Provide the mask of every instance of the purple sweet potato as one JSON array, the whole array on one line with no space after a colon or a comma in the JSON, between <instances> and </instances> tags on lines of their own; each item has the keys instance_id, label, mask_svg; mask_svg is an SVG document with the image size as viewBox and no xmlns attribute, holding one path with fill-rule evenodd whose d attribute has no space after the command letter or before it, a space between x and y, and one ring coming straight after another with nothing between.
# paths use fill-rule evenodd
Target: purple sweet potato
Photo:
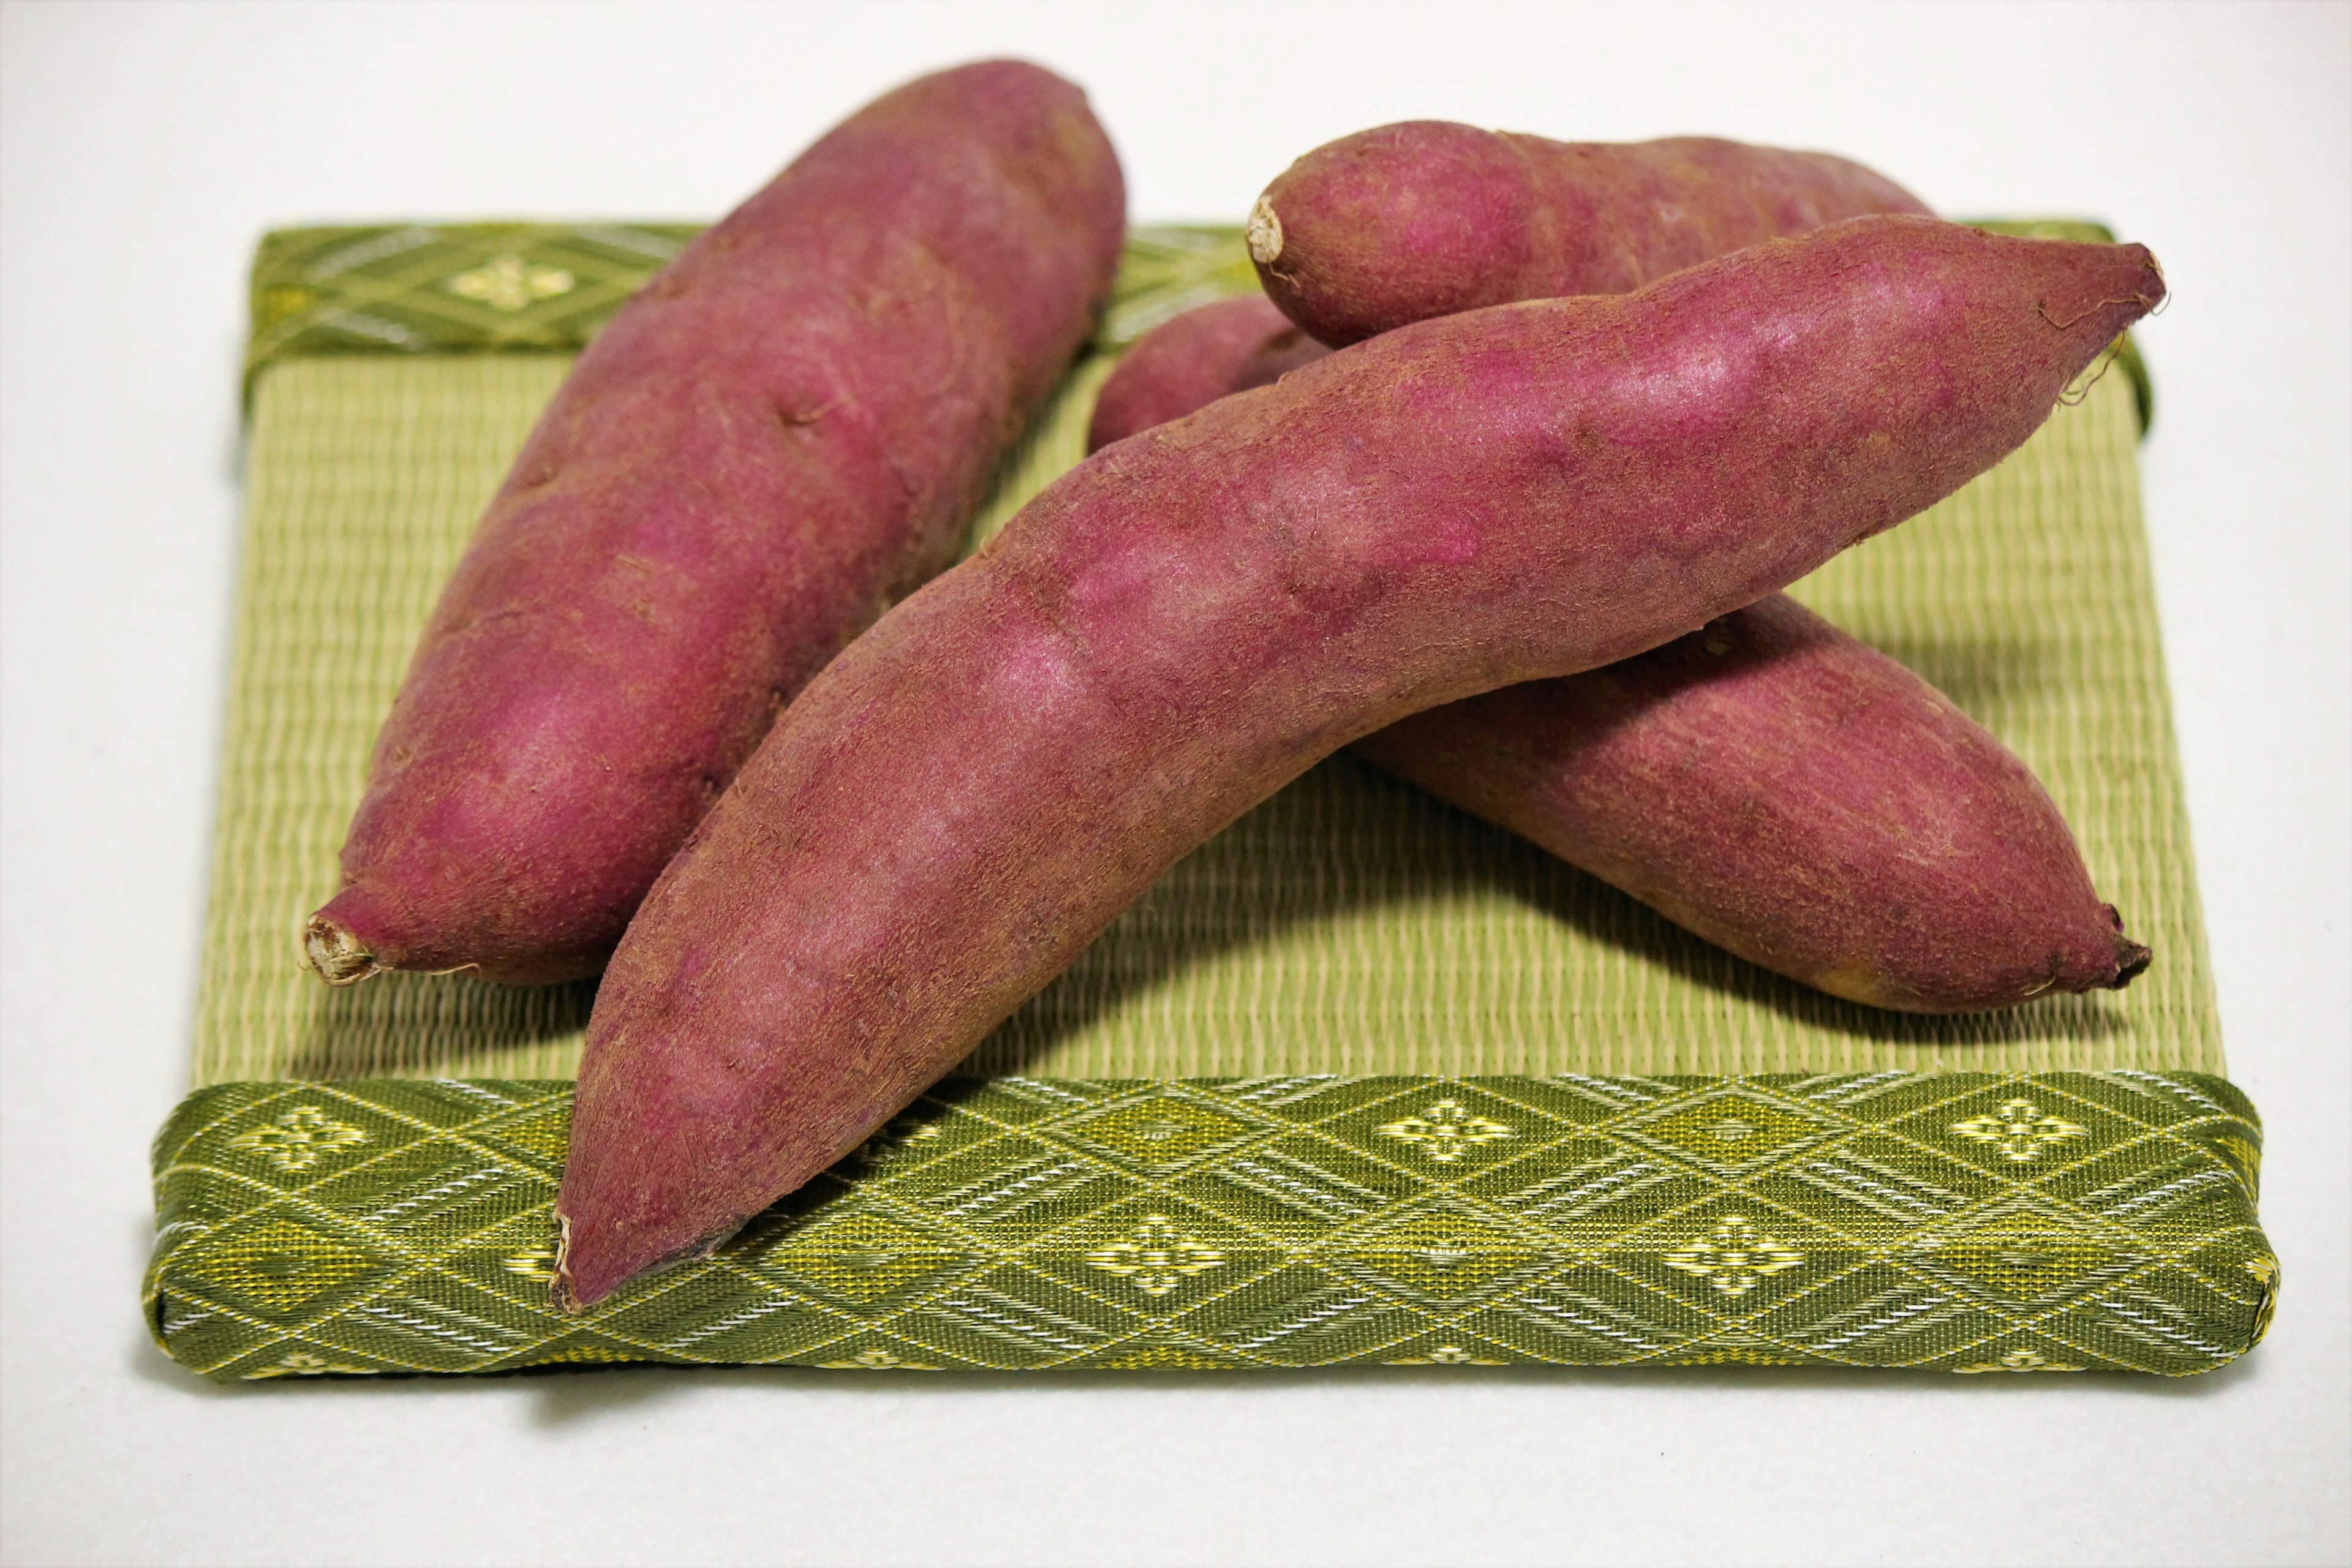
<instances>
[{"instance_id":1,"label":"purple sweet potato","mask_svg":"<svg viewBox=\"0 0 2352 1568\"><path fill-rule=\"evenodd\" d=\"M1566 143L1444 121L1410 121L1357 132L1307 153L1268 186L1250 215L1248 242L1265 291L1292 321L1326 343L1341 346L1415 321L1525 299L1627 291L1744 246L1861 216L1928 212L1916 197L1864 166L1827 154L1751 146L1715 138L1675 138L1639 143Z\"/></svg>"},{"instance_id":2,"label":"purple sweet potato","mask_svg":"<svg viewBox=\"0 0 2352 1568\"><path fill-rule=\"evenodd\" d=\"M2147 966L2149 950L2125 938L2116 910L2101 902L2057 807L2024 763L1923 679L1780 594L1647 654L1578 676L1513 686L1412 716L1356 743L1359 755L1618 886L1685 928L1755 963L1843 997L1883 1007L1934 1014L2013 1005L2042 993L2122 986Z\"/></svg>"},{"instance_id":3,"label":"purple sweet potato","mask_svg":"<svg viewBox=\"0 0 2352 1568\"><path fill-rule=\"evenodd\" d=\"M855 1146L1066 964L1170 865L1328 752L1412 713L1514 682L1567 675L1631 657L1755 600L1955 489L2026 439L2071 379L2163 293L2145 248L2006 239L1921 218L1871 218L1745 249L1628 296L1536 300L1404 327L1099 452L1041 493L990 545L897 606L808 686L648 896L607 969L589 1029L559 1214L558 1299L580 1306L658 1263L702 1252Z\"/></svg>"},{"instance_id":4,"label":"purple sweet potato","mask_svg":"<svg viewBox=\"0 0 2352 1568\"><path fill-rule=\"evenodd\" d=\"M1087 434L1089 453L1121 437L1181 416L1223 395L1273 384L1283 374L1331 352L1307 335L1263 296L1243 296L1191 308L1150 331L1131 344L1100 390Z\"/></svg>"},{"instance_id":5,"label":"purple sweet potato","mask_svg":"<svg viewBox=\"0 0 2352 1568\"><path fill-rule=\"evenodd\" d=\"M595 973L656 877L800 687L879 613L947 563L998 462L1083 342L1118 264L1125 196L1117 158L1077 89L1037 67L992 61L920 79L875 101L818 141L762 191L688 247L604 327L538 423L432 616L373 753L367 790L342 851L342 889L312 918L305 947L321 974L345 984L385 968L475 971L492 981L537 984Z\"/></svg>"},{"instance_id":6,"label":"purple sweet potato","mask_svg":"<svg viewBox=\"0 0 2352 1568\"><path fill-rule=\"evenodd\" d=\"M1662 647L1585 674L1517 685L1413 715L1354 743L1357 754L1607 880L1687 928L1748 960L1849 1000L1910 1012L1966 1012L2010 1006L2047 992L2123 986L2147 964L2148 950L2123 936L2117 911L2100 901L2062 816L2026 765L1923 679L1780 594ZM1089 438L1096 448L1264 381L1260 346L1289 322L1266 300L1196 307L1139 339L1105 388Z\"/></svg>"}]
</instances>

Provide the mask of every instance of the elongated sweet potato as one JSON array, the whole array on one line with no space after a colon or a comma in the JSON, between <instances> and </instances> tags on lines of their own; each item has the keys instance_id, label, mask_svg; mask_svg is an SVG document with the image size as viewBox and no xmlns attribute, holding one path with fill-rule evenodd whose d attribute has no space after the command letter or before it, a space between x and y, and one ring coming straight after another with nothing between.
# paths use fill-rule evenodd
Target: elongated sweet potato
<instances>
[{"instance_id":1,"label":"elongated sweet potato","mask_svg":"<svg viewBox=\"0 0 2352 1568\"><path fill-rule=\"evenodd\" d=\"M1097 453L1041 494L989 546L896 607L809 685L647 898L607 970L592 1019L561 1195L560 1300L592 1302L646 1268L704 1250L853 1147L1055 973L1171 863L1330 751L1415 711L1517 681L1570 674L1633 656L1759 597L1942 497L2025 440L2071 378L2163 292L2145 249L2005 239L1920 218L1871 218L1748 248L1626 297L1539 300L1407 326Z\"/></svg>"},{"instance_id":2,"label":"elongated sweet potato","mask_svg":"<svg viewBox=\"0 0 2352 1568\"><path fill-rule=\"evenodd\" d=\"M1358 754L1599 876L1695 932L1749 960L1835 994L1878 1006L1925 1012L1978 1011L2014 1005L2046 992L2122 986L2147 966L2149 950L2124 937L2116 910L2101 902L2055 803L2019 759L1920 678L1778 594L1652 652L1575 677L1517 685L1414 715L1356 743Z\"/></svg>"},{"instance_id":3,"label":"elongated sweet potato","mask_svg":"<svg viewBox=\"0 0 2352 1568\"><path fill-rule=\"evenodd\" d=\"M1626 291L1735 248L1859 216L1928 212L1916 197L1864 166L1825 153L1792 152L1709 138L1675 138L1639 143L1566 143L1444 121L1410 121L1357 132L1307 153L1270 184L1251 213L1248 243L1266 293L1292 320L1321 342L1341 346L1414 321L1522 299Z\"/></svg>"},{"instance_id":4,"label":"elongated sweet potato","mask_svg":"<svg viewBox=\"0 0 2352 1568\"><path fill-rule=\"evenodd\" d=\"M919 79L862 109L677 258L606 325L541 417L436 607L376 745L367 790L342 851L343 888L312 919L305 945L316 969L340 984L384 969L473 969L497 982L542 984L595 973L653 880L799 687L883 609L947 563L999 460L1083 341L1118 262L1125 197L1117 159L1077 89L1035 66L991 61Z\"/></svg>"},{"instance_id":5,"label":"elongated sweet potato","mask_svg":"<svg viewBox=\"0 0 2352 1568\"><path fill-rule=\"evenodd\" d=\"M1922 679L1786 597L1777 594L1654 651L1581 675L1517 685L1414 715L1354 743L1358 755L1585 868L1739 956L1847 999L1905 1011L1962 1012L2010 1006L2047 992L2123 986L2147 964L2148 949L2124 937L2116 910L2100 901L2061 814L2025 764ZM1195 308L1139 339L1106 386L1089 437L1096 447L1262 382L1263 344L1294 327L1267 300L1247 300Z\"/></svg>"}]
</instances>

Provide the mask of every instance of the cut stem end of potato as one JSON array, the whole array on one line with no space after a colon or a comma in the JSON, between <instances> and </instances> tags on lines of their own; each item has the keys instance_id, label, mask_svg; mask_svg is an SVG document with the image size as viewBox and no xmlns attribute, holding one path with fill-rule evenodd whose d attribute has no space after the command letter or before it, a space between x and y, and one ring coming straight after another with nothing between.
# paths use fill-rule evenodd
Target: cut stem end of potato
<instances>
[{"instance_id":1,"label":"cut stem end of potato","mask_svg":"<svg viewBox=\"0 0 2352 1568\"><path fill-rule=\"evenodd\" d=\"M1253 260L1260 267L1271 267L1281 256L1285 245L1281 221L1268 196L1261 195L1249 215L1245 232L1246 241Z\"/></svg>"}]
</instances>

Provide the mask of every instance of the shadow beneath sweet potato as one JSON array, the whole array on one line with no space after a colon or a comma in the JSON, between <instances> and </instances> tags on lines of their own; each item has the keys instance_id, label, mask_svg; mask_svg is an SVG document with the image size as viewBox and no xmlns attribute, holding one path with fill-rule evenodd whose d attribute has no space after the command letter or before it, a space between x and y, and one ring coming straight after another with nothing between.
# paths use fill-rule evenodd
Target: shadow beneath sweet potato
<instances>
[{"instance_id":1,"label":"shadow beneath sweet potato","mask_svg":"<svg viewBox=\"0 0 2352 1568\"><path fill-rule=\"evenodd\" d=\"M345 988L310 987L298 1047L286 1076L311 1079L444 1076L571 1077L597 986L593 979L549 987L499 987L465 974L420 974L391 972Z\"/></svg>"},{"instance_id":2,"label":"shadow beneath sweet potato","mask_svg":"<svg viewBox=\"0 0 2352 1568\"><path fill-rule=\"evenodd\" d=\"M1979 1047L2019 1041L2093 1042L2128 1029L2111 999L2062 995L1997 1014L1937 1018L1864 1008L1811 990L1715 948L1607 885L1345 754L1319 765L1169 872L1064 973L983 1043L962 1071L1052 1076L1176 1076L1301 1071L1639 1072L1671 1041L1689 1042L1677 1071L1731 1071L1835 1066L1885 1047Z\"/></svg>"}]
</instances>

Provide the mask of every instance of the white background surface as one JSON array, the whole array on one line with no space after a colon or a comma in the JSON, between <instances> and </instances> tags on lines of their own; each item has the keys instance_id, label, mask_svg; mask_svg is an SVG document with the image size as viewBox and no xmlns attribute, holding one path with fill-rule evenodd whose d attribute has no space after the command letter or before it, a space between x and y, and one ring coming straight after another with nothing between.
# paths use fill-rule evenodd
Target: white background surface
<instances>
[{"instance_id":1,"label":"white background surface","mask_svg":"<svg viewBox=\"0 0 2352 1568\"><path fill-rule=\"evenodd\" d=\"M0 1553L9 1563L2326 1563L2352 1558L2347 1507L2347 1064L2352 578L2352 10L2339 5L1377 7L8 5L0 10L0 898L5 1280L0 1280ZM1136 217L1234 219L1290 156L1365 124L1430 115L1590 140L1699 132L1845 152L1896 175L1945 212L2102 216L2164 258L2175 303L2141 333L2160 399L2144 478L2196 837L2232 1069L2269 1120L2264 1218L2286 1268L2276 1330L2254 1356L2208 1378L1959 1379L1767 1372L919 1379L753 1372L212 1390L149 1346L134 1301L149 1228L145 1145L184 1086L231 606L244 273L257 234L276 223L478 216L709 216L731 205L827 123L908 74L994 52L1024 52L1083 81L1125 155Z\"/></svg>"}]
</instances>

